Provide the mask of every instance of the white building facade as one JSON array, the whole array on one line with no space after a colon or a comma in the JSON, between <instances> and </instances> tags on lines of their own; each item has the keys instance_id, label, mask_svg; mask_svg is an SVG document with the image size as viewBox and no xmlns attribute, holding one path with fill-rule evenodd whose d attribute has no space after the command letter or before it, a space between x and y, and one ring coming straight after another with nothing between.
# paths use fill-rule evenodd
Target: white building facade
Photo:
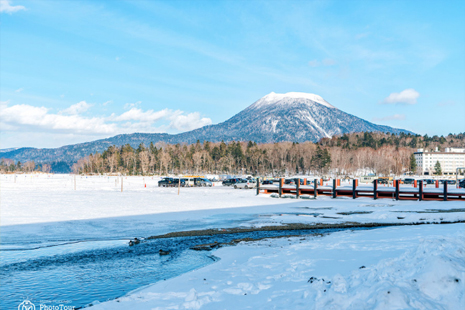
<instances>
[{"instance_id":1,"label":"white building facade","mask_svg":"<svg viewBox=\"0 0 465 310\"><path fill-rule=\"evenodd\" d=\"M427 150L419 149L414 154L416 160L418 172L422 175L434 175L434 167L438 161L439 161L443 175L455 175L457 168L465 168L465 148L445 148L445 152L441 152L437 150L432 152L428 152Z\"/></svg>"}]
</instances>

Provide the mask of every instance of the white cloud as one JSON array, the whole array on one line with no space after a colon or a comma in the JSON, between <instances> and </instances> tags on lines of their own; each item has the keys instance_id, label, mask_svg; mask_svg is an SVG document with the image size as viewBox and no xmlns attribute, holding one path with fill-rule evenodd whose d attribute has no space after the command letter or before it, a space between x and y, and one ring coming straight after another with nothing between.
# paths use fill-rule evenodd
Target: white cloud
<instances>
[{"instance_id":1,"label":"white cloud","mask_svg":"<svg viewBox=\"0 0 465 310\"><path fill-rule=\"evenodd\" d=\"M78 103L70 106L70 107L60 112L60 114L64 114L75 115L80 114L88 110L92 105L93 104L89 104L84 101L82 101Z\"/></svg>"},{"instance_id":2,"label":"white cloud","mask_svg":"<svg viewBox=\"0 0 465 310\"><path fill-rule=\"evenodd\" d=\"M9 106L9 101L0 102L0 126L4 132L7 131L11 133L28 132L32 134L36 134L42 132L52 133L52 136L74 135L87 136L89 140L96 136L106 137L118 134L140 132L165 132L170 129L182 131L190 130L213 123L210 118L202 118L198 112L188 113L178 110L176 111L165 109L159 111L149 110L145 111L139 108L133 108L119 115L112 114L111 116L91 117L86 117L79 114L86 111L92 105L82 101L73 105L66 109L57 113L53 113L46 107L38 107L25 104L20 104Z\"/></svg>"},{"instance_id":3,"label":"white cloud","mask_svg":"<svg viewBox=\"0 0 465 310\"><path fill-rule=\"evenodd\" d=\"M211 118L201 118L200 113L196 112L190 113L186 115L182 114L185 113L179 110L174 112L172 116L169 119L171 120L170 127L182 131L186 131L191 130L212 124Z\"/></svg>"},{"instance_id":4,"label":"white cloud","mask_svg":"<svg viewBox=\"0 0 465 310\"><path fill-rule=\"evenodd\" d=\"M112 100L110 100L105 102L101 105L105 106L112 103Z\"/></svg>"},{"instance_id":5,"label":"white cloud","mask_svg":"<svg viewBox=\"0 0 465 310\"><path fill-rule=\"evenodd\" d=\"M20 89L16 89L15 92L18 93L22 92L24 89L22 88L18 88Z\"/></svg>"},{"instance_id":6,"label":"white cloud","mask_svg":"<svg viewBox=\"0 0 465 310\"><path fill-rule=\"evenodd\" d=\"M13 126L18 130L24 130L27 128L32 128L35 130L51 131L60 132L71 132L91 134L110 134L116 131L116 124L106 124L104 119L96 117L89 118L85 118L78 115L65 115L49 113L48 109L44 107L36 107L24 104L10 106L2 106L0 112L0 125L6 125Z\"/></svg>"},{"instance_id":7,"label":"white cloud","mask_svg":"<svg viewBox=\"0 0 465 310\"><path fill-rule=\"evenodd\" d=\"M127 103L124 105L124 109L127 110L135 107L139 107L141 103L141 101L138 101L134 103Z\"/></svg>"},{"instance_id":8,"label":"white cloud","mask_svg":"<svg viewBox=\"0 0 465 310\"><path fill-rule=\"evenodd\" d=\"M417 103L417 99L420 95L417 91L412 88L408 89L406 89L399 93L391 93L388 97L384 99L382 103L385 104L415 104Z\"/></svg>"},{"instance_id":9,"label":"white cloud","mask_svg":"<svg viewBox=\"0 0 465 310\"><path fill-rule=\"evenodd\" d=\"M17 5L15 6L11 5L9 0L0 0L0 12L10 13L9 14L22 10L23 10L27 9L25 7L21 5Z\"/></svg>"},{"instance_id":10,"label":"white cloud","mask_svg":"<svg viewBox=\"0 0 465 310\"><path fill-rule=\"evenodd\" d=\"M170 112L168 109L161 110L156 112L152 110L145 111L145 113L142 109L136 108L132 108L132 109L118 116L112 118L113 121L134 121L149 122L151 123L159 120L168 116L169 116Z\"/></svg>"},{"instance_id":11,"label":"white cloud","mask_svg":"<svg viewBox=\"0 0 465 310\"><path fill-rule=\"evenodd\" d=\"M405 120L405 115L403 114L394 114L396 115L392 115L379 118L376 117L371 120L373 121L382 121L399 120Z\"/></svg>"}]
</instances>

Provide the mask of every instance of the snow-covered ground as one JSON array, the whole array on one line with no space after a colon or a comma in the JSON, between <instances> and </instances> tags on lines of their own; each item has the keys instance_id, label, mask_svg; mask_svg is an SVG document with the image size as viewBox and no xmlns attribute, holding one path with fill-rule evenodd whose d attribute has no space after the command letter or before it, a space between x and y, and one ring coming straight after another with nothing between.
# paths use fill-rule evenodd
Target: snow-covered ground
<instances>
[{"instance_id":1,"label":"snow-covered ground","mask_svg":"<svg viewBox=\"0 0 465 310\"><path fill-rule=\"evenodd\" d=\"M273 239L244 243L218 250L213 254L221 258L219 262L167 281L163 281L112 301L95 305L96 309L306 309L464 309L465 303L464 289L465 273L465 224L450 224L384 228L368 231L345 231L319 237Z\"/></svg>"},{"instance_id":2,"label":"snow-covered ground","mask_svg":"<svg viewBox=\"0 0 465 310\"><path fill-rule=\"evenodd\" d=\"M455 309L464 307L464 224L391 227L352 232L348 231L317 237L264 240L221 249L212 253L222 260L206 267L170 280L160 282L115 301L98 305L99 308L112 309L194 308L229 309L255 308L376 309ZM177 231L211 228L257 227L295 223L315 224L326 223L432 223L465 221L465 202L404 201L364 198L357 199L320 197L315 200L272 198L268 195L255 196L255 190L235 190L229 187L215 186L211 188L180 188L161 188L157 186L158 178L146 177L125 177L123 193L116 177L77 177L75 191L73 175L17 175L0 175L1 248L32 248L42 244L50 244L78 240L102 240L152 236ZM307 282L313 276L316 280Z\"/></svg>"}]
</instances>

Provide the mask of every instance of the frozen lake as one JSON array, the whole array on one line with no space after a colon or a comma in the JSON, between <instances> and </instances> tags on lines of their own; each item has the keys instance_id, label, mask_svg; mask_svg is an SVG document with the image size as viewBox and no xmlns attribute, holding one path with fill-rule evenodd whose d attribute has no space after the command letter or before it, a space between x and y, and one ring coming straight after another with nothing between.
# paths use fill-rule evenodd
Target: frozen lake
<instances>
[{"instance_id":1,"label":"frozen lake","mask_svg":"<svg viewBox=\"0 0 465 310\"><path fill-rule=\"evenodd\" d=\"M267 195L255 196L254 190L237 190L220 186L209 188L182 188L179 196L176 188L157 188L157 178L129 177L124 179L124 192L114 177L78 177L75 191L73 177L68 175L28 175L18 176L15 183L11 175L1 175L2 215L0 219L1 231L1 308L15 307L27 297L32 301L65 302L76 307L99 301L114 300L97 306L102 309L150 309L163 304L160 309L178 306L216 308L222 305L221 301L236 302L236 292L251 293L243 287L261 288L253 300L243 300L244 305L260 305L269 299L284 306L287 298L277 296L290 296L302 300L295 292L307 291L307 281L311 276L336 277L335 272L345 277L363 265L375 266L383 260L395 259L411 249L437 243L449 245L449 253L430 246L425 252L441 256L441 266L438 272L447 271L451 276L438 280L444 285L464 280L463 260L456 258L457 265L448 265L449 257L461 257L458 251L464 231L463 224L410 226L350 232L334 232L323 238L307 238L273 239L244 246L226 247L214 252L198 252L188 249L193 245L215 241L222 242L241 236L187 237L155 240L132 247L126 245L130 238L165 234L170 232L208 229L269 227L291 224L391 223L395 224L456 222L465 220L464 202L428 202L338 198L320 197L316 200L274 199ZM242 237L258 238L287 234L311 234L313 231L253 233ZM419 265L430 261L419 249L412 258L401 258L400 270L414 258ZM204 294L214 297L202 297L191 290L202 291L204 277L216 281ZM317 301L319 297L311 289L303 295L311 299L301 307ZM286 286L277 285L269 277L292 279ZM159 256L159 249L171 250L171 255ZM387 286L381 274L376 283ZM464 301L449 298L455 306ZM215 263L212 254L221 257L221 261ZM254 276L243 280L245 271ZM428 277L424 287L432 287ZM138 305L138 298L149 302ZM432 241L422 241L425 236L430 236ZM441 304L434 301L430 310ZM296 268L301 271L300 275L291 272ZM415 300L430 299L422 295ZM234 282L239 288L230 289ZM375 289L374 296L382 296ZM120 298L132 290L137 290L124 297ZM267 262L254 264L262 259ZM414 269L419 274L425 271ZM254 270L262 270L258 275ZM455 292L463 295L463 290Z\"/></svg>"}]
</instances>

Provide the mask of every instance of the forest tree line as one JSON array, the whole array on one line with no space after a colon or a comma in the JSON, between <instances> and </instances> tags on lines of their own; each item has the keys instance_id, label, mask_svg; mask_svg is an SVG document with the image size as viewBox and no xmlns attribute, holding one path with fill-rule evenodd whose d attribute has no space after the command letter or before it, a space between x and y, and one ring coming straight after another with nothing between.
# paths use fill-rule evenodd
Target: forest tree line
<instances>
[{"instance_id":1,"label":"forest tree line","mask_svg":"<svg viewBox=\"0 0 465 310\"><path fill-rule=\"evenodd\" d=\"M127 144L121 147L112 146L102 153L92 154L79 160L73 167L74 173L119 173L132 175L169 174L246 174L279 176L293 174L326 174L330 172L345 175L368 171L386 175L392 173L398 175L407 171L415 172L416 164L413 155L417 148L436 149L442 150L446 147L463 147L465 143L465 134L451 135L445 137L402 134L398 135L390 134L364 132L344 135L322 139L317 143L308 142L300 143L285 142L265 144L259 144L252 142L228 142L212 143L207 141L190 145L180 144L152 144L146 147L142 144L136 149Z\"/></svg>"},{"instance_id":2,"label":"forest tree line","mask_svg":"<svg viewBox=\"0 0 465 310\"><path fill-rule=\"evenodd\" d=\"M95 153L80 159L72 166L73 172L87 174L120 173L128 175L175 174L244 174L277 176L297 174L326 174L330 172L345 175L366 171L387 175L391 173L398 175L407 171L413 171L417 167L412 154L419 148L443 150L447 147L465 147L465 133L451 134L445 137L404 134L392 134L363 132L348 134L322 139L317 143L307 142L301 143L285 142L265 144L259 144L252 142L226 142L213 143L206 141L202 143L198 142L190 145L157 143L146 146L142 144L135 149L128 144L120 147L111 146L102 153ZM50 165L46 164L37 165L33 162L17 163L3 158L0 162L0 171L25 172L39 171L50 172Z\"/></svg>"}]
</instances>

